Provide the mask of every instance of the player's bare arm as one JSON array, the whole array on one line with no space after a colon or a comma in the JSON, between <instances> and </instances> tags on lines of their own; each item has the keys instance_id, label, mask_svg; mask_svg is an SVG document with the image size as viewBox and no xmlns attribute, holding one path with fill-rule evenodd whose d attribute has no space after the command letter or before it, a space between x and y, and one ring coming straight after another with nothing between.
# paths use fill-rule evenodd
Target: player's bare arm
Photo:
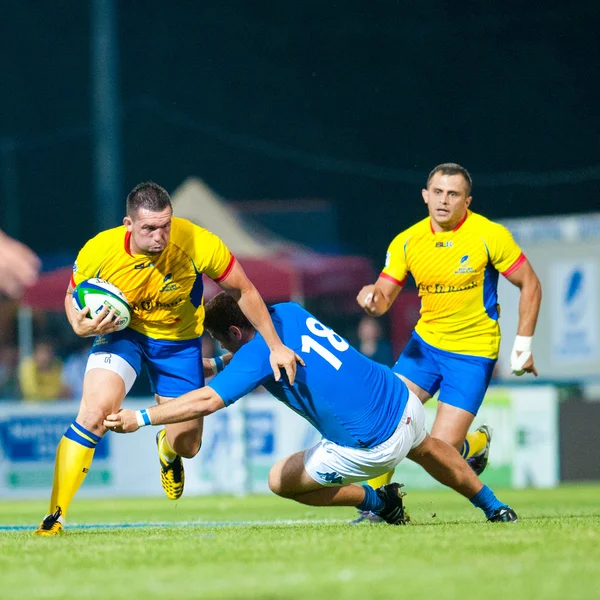
<instances>
[{"instance_id":1,"label":"player's bare arm","mask_svg":"<svg viewBox=\"0 0 600 600\"><path fill-rule=\"evenodd\" d=\"M225 407L225 404L219 395L209 385L189 392L177 398L159 405L152 406L144 411L135 411L124 409L116 413L108 415L104 421L104 427L118 433L127 433L134 432L142 426L150 424L155 425L178 423L192 420L209 415Z\"/></svg>"},{"instance_id":2,"label":"player's bare arm","mask_svg":"<svg viewBox=\"0 0 600 600\"><path fill-rule=\"evenodd\" d=\"M80 337L89 337L101 335L116 331L117 326L113 320L117 310L106 307L91 319L87 316L91 310L87 307L78 313L74 307L72 298L73 294L73 288L69 285L65 298L65 312L74 332Z\"/></svg>"},{"instance_id":3,"label":"player's bare arm","mask_svg":"<svg viewBox=\"0 0 600 600\"><path fill-rule=\"evenodd\" d=\"M515 343L511 356L511 369L517 375L521 375L526 372L538 375L535 368L531 345L539 313L542 296L541 284L530 263L526 260L516 271L507 276L508 280L520 289L519 314L519 321Z\"/></svg>"},{"instance_id":4,"label":"player's bare arm","mask_svg":"<svg viewBox=\"0 0 600 600\"><path fill-rule=\"evenodd\" d=\"M241 310L253 326L262 336L271 351L270 362L276 381L280 380L281 375L280 370L281 366L285 369L289 382L293 385L296 373L296 361L304 366L304 361L293 351L284 345L276 332L267 308L258 291L246 275L237 260L228 276L219 283L223 290L237 301Z\"/></svg>"},{"instance_id":5,"label":"player's bare arm","mask_svg":"<svg viewBox=\"0 0 600 600\"><path fill-rule=\"evenodd\" d=\"M395 283L383 277L379 277L375 284L371 284L363 287L360 291L357 297L357 302L367 314L375 317L380 316L387 312L402 289L402 286Z\"/></svg>"},{"instance_id":6,"label":"player's bare arm","mask_svg":"<svg viewBox=\"0 0 600 600\"><path fill-rule=\"evenodd\" d=\"M39 259L36 254L25 245L10 237L0 230L0 290L9 296L15 298L19 297L23 292L25 288L35 283L38 277L41 264Z\"/></svg>"}]
</instances>

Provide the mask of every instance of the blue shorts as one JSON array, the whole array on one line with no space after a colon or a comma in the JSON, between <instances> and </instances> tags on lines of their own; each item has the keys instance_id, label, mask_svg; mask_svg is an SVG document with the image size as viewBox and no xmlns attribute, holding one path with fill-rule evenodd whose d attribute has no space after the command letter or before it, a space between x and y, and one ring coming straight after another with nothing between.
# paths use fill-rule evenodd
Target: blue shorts
<instances>
[{"instance_id":1,"label":"blue shorts","mask_svg":"<svg viewBox=\"0 0 600 600\"><path fill-rule=\"evenodd\" d=\"M204 372L202 362L202 350L201 337L183 341L161 340L153 339L128 328L124 330L97 337L90 352L108 352L121 357L129 363L139 376L142 370L142 365L146 365L153 393L166 397L174 397L204 386Z\"/></svg>"},{"instance_id":2,"label":"blue shorts","mask_svg":"<svg viewBox=\"0 0 600 600\"><path fill-rule=\"evenodd\" d=\"M441 350L427 343L414 331L409 341L393 368L394 372L403 376L425 390L433 396L440 389L439 401L465 410L476 415L483 401L486 392L496 363L496 359L459 354Z\"/></svg>"}]
</instances>

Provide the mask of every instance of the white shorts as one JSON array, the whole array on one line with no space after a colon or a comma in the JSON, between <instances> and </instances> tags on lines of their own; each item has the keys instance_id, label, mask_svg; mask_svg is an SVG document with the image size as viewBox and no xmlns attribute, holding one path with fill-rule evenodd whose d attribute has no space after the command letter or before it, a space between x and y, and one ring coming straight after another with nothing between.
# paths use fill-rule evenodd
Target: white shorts
<instances>
[{"instance_id":1,"label":"white shorts","mask_svg":"<svg viewBox=\"0 0 600 600\"><path fill-rule=\"evenodd\" d=\"M421 444L426 436L424 407L421 402L414 393L409 391L408 401L401 419L394 433L384 442L373 448L354 448L341 446L324 438L318 444L304 451L304 465L307 472L317 483L328 487L348 484L373 478L392 470L406 457L410 450Z\"/></svg>"}]
</instances>

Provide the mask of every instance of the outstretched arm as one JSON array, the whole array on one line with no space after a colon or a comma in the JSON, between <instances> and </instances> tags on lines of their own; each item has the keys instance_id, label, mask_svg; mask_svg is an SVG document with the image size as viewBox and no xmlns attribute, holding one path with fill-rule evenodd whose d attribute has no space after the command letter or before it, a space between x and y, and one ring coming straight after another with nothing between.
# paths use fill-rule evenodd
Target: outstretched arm
<instances>
[{"instance_id":1,"label":"outstretched arm","mask_svg":"<svg viewBox=\"0 0 600 600\"><path fill-rule=\"evenodd\" d=\"M296 361L304 366L304 361L295 352L284 345L277 334L267 308L258 291L247 277L237 260L230 272L219 284L223 290L233 297L238 303L241 310L256 330L260 333L267 344L271 353L270 362L277 382L280 378L280 367L285 368L290 384L294 383L296 371Z\"/></svg>"},{"instance_id":2,"label":"outstretched arm","mask_svg":"<svg viewBox=\"0 0 600 600\"><path fill-rule=\"evenodd\" d=\"M213 358L203 358L203 366L204 376L208 377L216 375L224 369L229 363L234 356L230 353L221 356L217 356Z\"/></svg>"},{"instance_id":3,"label":"outstretched arm","mask_svg":"<svg viewBox=\"0 0 600 600\"><path fill-rule=\"evenodd\" d=\"M146 425L157 425L183 422L209 415L225 407L224 401L210 386L205 387L189 392L173 400L138 411L124 409L116 413L108 415L104 421L104 426L108 429L120 433L126 433L133 432Z\"/></svg>"},{"instance_id":4,"label":"outstretched arm","mask_svg":"<svg viewBox=\"0 0 600 600\"><path fill-rule=\"evenodd\" d=\"M516 338L511 356L511 368L514 373L519 376L526 372L531 373L537 376L532 353L532 341L539 313L542 296L541 284L530 263L526 259L521 266L506 278L514 285L520 288L519 314L519 321Z\"/></svg>"}]
</instances>

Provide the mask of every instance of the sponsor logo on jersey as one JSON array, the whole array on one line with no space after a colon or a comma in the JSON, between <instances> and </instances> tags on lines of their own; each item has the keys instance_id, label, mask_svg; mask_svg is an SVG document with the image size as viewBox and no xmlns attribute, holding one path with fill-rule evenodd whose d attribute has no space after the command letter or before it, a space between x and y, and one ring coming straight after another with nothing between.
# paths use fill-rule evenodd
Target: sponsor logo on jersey
<instances>
[{"instance_id":1,"label":"sponsor logo on jersey","mask_svg":"<svg viewBox=\"0 0 600 600\"><path fill-rule=\"evenodd\" d=\"M135 270L140 270L146 268L155 266L154 265L154 263L150 262L151 263L146 263L136 264L134 267Z\"/></svg>"},{"instance_id":2,"label":"sponsor logo on jersey","mask_svg":"<svg viewBox=\"0 0 600 600\"><path fill-rule=\"evenodd\" d=\"M150 299L144 300L137 304L131 304L133 310L136 311L142 310L148 312L157 309L170 309L175 308L185 301L185 297L181 297L171 302L164 302L154 301Z\"/></svg>"},{"instance_id":3,"label":"sponsor logo on jersey","mask_svg":"<svg viewBox=\"0 0 600 600\"><path fill-rule=\"evenodd\" d=\"M424 284L420 283L418 286L419 294L438 294L460 292L472 289L477 287L477 282L471 282L463 286L455 286L443 284Z\"/></svg>"},{"instance_id":4,"label":"sponsor logo on jersey","mask_svg":"<svg viewBox=\"0 0 600 600\"><path fill-rule=\"evenodd\" d=\"M438 241L434 244L436 248L440 248L453 247L453 242L451 241Z\"/></svg>"}]
</instances>

